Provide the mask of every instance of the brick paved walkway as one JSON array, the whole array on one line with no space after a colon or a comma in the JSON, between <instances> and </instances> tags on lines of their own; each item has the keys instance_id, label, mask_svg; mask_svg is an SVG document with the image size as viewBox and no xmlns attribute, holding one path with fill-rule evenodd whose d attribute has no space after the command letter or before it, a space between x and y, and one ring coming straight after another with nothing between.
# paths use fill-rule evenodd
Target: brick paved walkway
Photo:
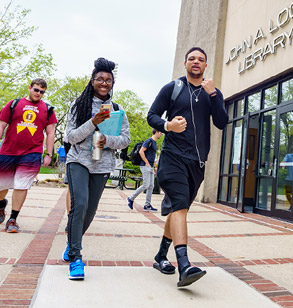
<instances>
[{"instance_id":1,"label":"brick paved walkway","mask_svg":"<svg viewBox=\"0 0 293 308\"><path fill-rule=\"evenodd\" d=\"M242 214L232 208L217 204L194 203L188 215L189 225L189 257L194 265L209 268L220 268L232 275L282 307L293 307L293 280L290 273L293 273L293 225L288 223L253 214ZM66 265L60 258L65 247L66 237L64 230L66 224L65 203L66 190L61 188L52 188L32 187L18 220L22 231L18 234L6 234L3 230L4 224L0 233L1 250L0 255L0 308L29 307L32 303L33 296L37 296L37 288L40 275L46 265ZM145 195L141 195L136 199L134 210L130 211L125 204L125 199L132 191L126 190L106 189L92 225L84 237L83 250L84 261L88 267L152 267L153 257L160 242L165 218L158 213L150 213L142 211ZM153 195L153 206L158 208L163 195ZM169 260L176 264L175 254L171 248ZM6 211L10 213L10 201Z\"/></svg>"}]
</instances>

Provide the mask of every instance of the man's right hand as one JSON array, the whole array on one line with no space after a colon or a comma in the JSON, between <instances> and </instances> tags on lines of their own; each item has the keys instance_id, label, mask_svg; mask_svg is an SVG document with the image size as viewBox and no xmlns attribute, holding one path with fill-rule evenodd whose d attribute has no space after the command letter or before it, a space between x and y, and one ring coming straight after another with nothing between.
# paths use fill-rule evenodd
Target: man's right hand
<instances>
[{"instance_id":1,"label":"man's right hand","mask_svg":"<svg viewBox=\"0 0 293 308\"><path fill-rule=\"evenodd\" d=\"M92 119L92 123L95 125L97 125L104 121L106 119L110 118L110 112L98 112L100 113L96 113Z\"/></svg>"},{"instance_id":2,"label":"man's right hand","mask_svg":"<svg viewBox=\"0 0 293 308\"><path fill-rule=\"evenodd\" d=\"M187 122L185 118L181 116L177 116L173 118L172 121L171 121L167 123L167 127L168 131L172 131L178 133L180 133L186 130Z\"/></svg>"}]
</instances>

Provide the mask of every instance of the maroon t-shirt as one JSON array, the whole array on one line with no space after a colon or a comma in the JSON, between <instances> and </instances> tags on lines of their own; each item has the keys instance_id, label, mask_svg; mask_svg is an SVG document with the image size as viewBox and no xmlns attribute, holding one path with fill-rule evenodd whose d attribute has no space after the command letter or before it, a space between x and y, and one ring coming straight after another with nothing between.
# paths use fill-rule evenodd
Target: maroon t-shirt
<instances>
[{"instance_id":1,"label":"maroon t-shirt","mask_svg":"<svg viewBox=\"0 0 293 308\"><path fill-rule=\"evenodd\" d=\"M14 110L12 121L7 128L4 141L0 150L0 154L5 155L23 155L31 153L43 153L44 130L48 124L58 123L54 110L50 116L47 125L47 105L41 100L35 104L23 97L18 103ZM8 123L10 118L10 106L12 101L5 105L0 112L0 120Z\"/></svg>"}]
</instances>

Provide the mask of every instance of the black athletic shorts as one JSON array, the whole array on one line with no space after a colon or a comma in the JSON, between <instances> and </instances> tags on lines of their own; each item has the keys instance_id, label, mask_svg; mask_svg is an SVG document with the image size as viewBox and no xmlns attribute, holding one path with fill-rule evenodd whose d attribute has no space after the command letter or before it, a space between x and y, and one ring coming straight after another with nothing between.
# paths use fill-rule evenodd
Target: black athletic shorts
<instances>
[{"instance_id":1,"label":"black athletic shorts","mask_svg":"<svg viewBox=\"0 0 293 308\"><path fill-rule=\"evenodd\" d=\"M157 176L160 186L165 193L165 197L162 203L162 216L165 216L172 212L184 209L189 209L197 194L199 188L204 178L204 172L205 168L200 168L199 161L188 159L167 151L162 151L159 160Z\"/></svg>"}]
</instances>

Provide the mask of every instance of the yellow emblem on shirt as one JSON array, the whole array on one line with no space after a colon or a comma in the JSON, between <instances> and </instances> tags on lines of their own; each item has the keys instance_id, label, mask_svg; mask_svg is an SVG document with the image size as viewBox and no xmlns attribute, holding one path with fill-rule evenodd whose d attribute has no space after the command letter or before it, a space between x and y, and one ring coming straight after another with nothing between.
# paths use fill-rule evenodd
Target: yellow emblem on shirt
<instances>
[{"instance_id":1,"label":"yellow emblem on shirt","mask_svg":"<svg viewBox=\"0 0 293 308\"><path fill-rule=\"evenodd\" d=\"M33 136L37 129L37 126L32 122L34 122L36 118L36 114L34 111L30 110L26 110L23 114L23 120L21 123L17 124L17 134L24 130L26 127L30 132L32 136Z\"/></svg>"}]
</instances>

